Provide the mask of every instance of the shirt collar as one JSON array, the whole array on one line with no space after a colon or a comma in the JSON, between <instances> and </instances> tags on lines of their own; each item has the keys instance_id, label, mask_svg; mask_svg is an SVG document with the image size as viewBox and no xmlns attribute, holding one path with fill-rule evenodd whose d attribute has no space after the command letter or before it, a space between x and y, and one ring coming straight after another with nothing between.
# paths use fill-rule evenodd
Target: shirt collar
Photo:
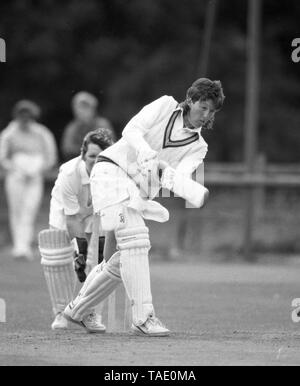
<instances>
[{"instance_id":1,"label":"shirt collar","mask_svg":"<svg viewBox=\"0 0 300 386\"><path fill-rule=\"evenodd\" d=\"M201 127L192 129L185 127L184 126L184 130L190 133L198 133L198 134L200 138L201 134L202 126Z\"/></svg>"},{"instance_id":2,"label":"shirt collar","mask_svg":"<svg viewBox=\"0 0 300 386\"><path fill-rule=\"evenodd\" d=\"M91 184L90 183L90 179L86 169L86 166L84 160L81 159L79 165L79 170L81 178L81 181L83 185Z\"/></svg>"}]
</instances>

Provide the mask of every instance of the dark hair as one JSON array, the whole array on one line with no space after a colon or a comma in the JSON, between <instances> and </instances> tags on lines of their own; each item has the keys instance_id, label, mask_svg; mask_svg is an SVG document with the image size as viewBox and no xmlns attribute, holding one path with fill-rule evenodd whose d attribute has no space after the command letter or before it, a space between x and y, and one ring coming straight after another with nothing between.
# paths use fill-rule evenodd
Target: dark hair
<instances>
[{"instance_id":1,"label":"dark hair","mask_svg":"<svg viewBox=\"0 0 300 386\"><path fill-rule=\"evenodd\" d=\"M225 98L222 87L221 81L217 80L213 81L207 78L200 78L193 82L190 88L188 88L186 95L186 100L180 104L183 110L183 113L186 114L189 109L188 101L192 99L192 102L201 101L205 101L209 99L213 101L216 110L220 110L223 104ZM211 129L214 121L214 116L203 125L203 129Z\"/></svg>"},{"instance_id":2,"label":"dark hair","mask_svg":"<svg viewBox=\"0 0 300 386\"><path fill-rule=\"evenodd\" d=\"M83 142L81 148L81 155L83 158L88 149L88 145L91 143L98 145L103 151L114 143L113 141L112 134L110 130L105 128L98 128L97 130L91 131L84 137Z\"/></svg>"},{"instance_id":3,"label":"dark hair","mask_svg":"<svg viewBox=\"0 0 300 386\"><path fill-rule=\"evenodd\" d=\"M29 100L19 100L21 101L17 102L13 108L12 114L14 119L18 118L21 113L24 112L28 112L33 119L38 119L40 116L41 111L39 106L34 102Z\"/></svg>"},{"instance_id":4,"label":"dark hair","mask_svg":"<svg viewBox=\"0 0 300 386\"><path fill-rule=\"evenodd\" d=\"M223 91L222 86L220 81L212 81L206 78L200 78L195 81L187 91L186 95L186 99L190 99L194 102L199 101L204 101L210 99L212 100L216 109L217 110L221 109L225 98Z\"/></svg>"}]
</instances>

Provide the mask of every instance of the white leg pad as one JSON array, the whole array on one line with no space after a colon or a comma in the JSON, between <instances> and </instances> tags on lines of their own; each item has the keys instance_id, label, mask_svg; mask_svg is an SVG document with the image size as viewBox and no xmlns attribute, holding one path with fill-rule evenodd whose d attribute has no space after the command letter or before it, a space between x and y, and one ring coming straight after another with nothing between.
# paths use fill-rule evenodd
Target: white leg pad
<instances>
[{"instance_id":1,"label":"white leg pad","mask_svg":"<svg viewBox=\"0 0 300 386\"><path fill-rule=\"evenodd\" d=\"M148 227L141 226L137 227L123 229L116 232L116 238L119 250L120 250L120 266L122 279L128 295L132 309L132 320L135 325L142 325L150 315L154 315L154 309L152 303L148 254L150 248L149 233Z\"/></svg>"},{"instance_id":2,"label":"white leg pad","mask_svg":"<svg viewBox=\"0 0 300 386\"><path fill-rule=\"evenodd\" d=\"M84 285L75 300L73 301L72 318L79 321L83 319L84 316L88 315L93 308L113 292L121 282L120 271L120 253L116 252L107 263L102 263L95 267L88 276Z\"/></svg>"},{"instance_id":3,"label":"white leg pad","mask_svg":"<svg viewBox=\"0 0 300 386\"><path fill-rule=\"evenodd\" d=\"M39 248L41 256L41 261L51 301L53 311L55 315L60 312L62 312L68 303L72 300L76 278L73 265L74 248L71 243L67 234L66 231L62 230L50 229L52 230L44 230L39 233Z\"/></svg>"}]
</instances>

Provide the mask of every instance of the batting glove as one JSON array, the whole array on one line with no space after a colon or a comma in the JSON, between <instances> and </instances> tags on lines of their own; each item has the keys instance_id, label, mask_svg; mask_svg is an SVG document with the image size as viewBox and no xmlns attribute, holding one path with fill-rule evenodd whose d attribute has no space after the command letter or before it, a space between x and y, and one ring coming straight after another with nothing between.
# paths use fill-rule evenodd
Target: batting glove
<instances>
[{"instance_id":1,"label":"batting glove","mask_svg":"<svg viewBox=\"0 0 300 386\"><path fill-rule=\"evenodd\" d=\"M82 254L77 254L74 260L75 264L75 271L77 275L79 282L83 283L86 279L86 275L85 271L86 267L86 256Z\"/></svg>"}]
</instances>

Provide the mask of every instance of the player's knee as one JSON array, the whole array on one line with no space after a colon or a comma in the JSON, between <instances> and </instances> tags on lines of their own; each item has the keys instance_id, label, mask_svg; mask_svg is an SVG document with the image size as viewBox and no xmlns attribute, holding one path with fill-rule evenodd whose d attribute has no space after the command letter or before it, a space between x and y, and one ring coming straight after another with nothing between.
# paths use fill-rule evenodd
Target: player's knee
<instances>
[{"instance_id":1,"label":"player's knee","mask_svg":"<svg viewBox=\"0 0 300 386\"><path fill-rule=\"evenodd\" d=\"M120 269L120 253L118 252L116 252L103 267L103 271L110 275L112 277L118 280L121 280Z\"/></svg>"}]
</instances>

